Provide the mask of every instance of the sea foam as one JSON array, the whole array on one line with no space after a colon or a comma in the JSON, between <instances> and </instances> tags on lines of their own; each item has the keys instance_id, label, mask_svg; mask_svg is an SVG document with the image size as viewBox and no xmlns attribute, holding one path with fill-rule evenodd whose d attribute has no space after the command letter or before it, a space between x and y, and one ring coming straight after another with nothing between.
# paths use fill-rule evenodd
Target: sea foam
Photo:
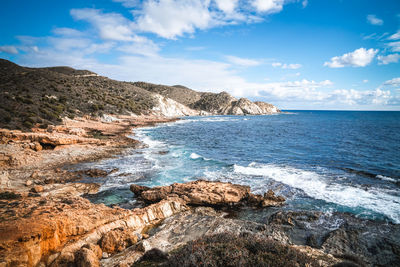
<instances>
[{"instance_id":1,"label":"sea foam","mask_svg":"<svg viewBox=\"0 0 400 267\"><path fill-rule=\"evenodd\" d=\"M397 197L388 193L383 189L374 188L372 187L367 189L355 186L356 185L340 184L336 183L325 176L312 171L302 170L287 166L280 166L272 164L265 165L252 163L251 166L246 167L238 165L234 165L234 172L244 175L257 176L262 176L282 183L301 190L310 197L345 206L353 208L364 208L384 215L391 219L396 223L400 223L400 204Z\"/></svg>"}]
</instances>

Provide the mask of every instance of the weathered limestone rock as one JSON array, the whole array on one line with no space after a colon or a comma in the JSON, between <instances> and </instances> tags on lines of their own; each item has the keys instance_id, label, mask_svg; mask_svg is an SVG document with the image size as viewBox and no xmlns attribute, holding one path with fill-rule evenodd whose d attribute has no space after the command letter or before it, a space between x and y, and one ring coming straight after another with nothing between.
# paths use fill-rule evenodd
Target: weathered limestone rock
<instances>
[{"instance_id":1,"label":"weathered limestone rock","mask_svg":"<svg viewBox=\"0 0 400 267\"><path fill-rule=\"evenodd\" d=\"M128 247L134 244L139 240L139 236L131 231L126 229L120 228L108 232L104 235L100 241L100 245L102 250L105 252L113 254L113 253L122 251L123 250L127 247Z\"/></svg>"},{"instance_id":2,"label":"weathered limestone rock","mask_svg":"<svg viewBox=\"0 0 400 267\"><path fill-rule=\"evenodd\" d=\"M170 196L177 196L184 200L187 204L196 205L208 205L221 206L241 203L246 202L251 205L265 207L282 205L285 200L282 196L275 196L274 192L270 190L263 196L259 195L255 195L250 192L250 187L246 186L229 183L199 180L194 182L184 183L176 183L169 186L165 186L150 188L135 185L131 185L131 191L145 201L153 203L169 197Z\"/></svg>"},{"instance_id":3,"label":"weathered limestone rock","mask_svg":"<svg viewBox=\"0 0 400 267\"><path fill-rule=\"evenodd\" d=\"M75 253L87 244L97 244L105 234L116 229L128 230L134 233L140 233L144 228L158 223L162 220L172 215L188 209L182 199L170 197L142 209L136 209L132 211L118 208L110 208L103 205L92 204L87 200L77 196L62 197L65 193L56 195L46 192L46 196L33 197L19 196L19 198L6 198L0 207L0 214L1 218L0 225L0 247L0 257L6 266L36 266L41 262L47 262L48 257L52 256L52 266L72 266L76 260ZM91 253L85 251L82 256L83 262L91 258ZM93 252L98 258L100 252ZM7 212L12 207L13 212Z\"/></svg>"}]
</instances>

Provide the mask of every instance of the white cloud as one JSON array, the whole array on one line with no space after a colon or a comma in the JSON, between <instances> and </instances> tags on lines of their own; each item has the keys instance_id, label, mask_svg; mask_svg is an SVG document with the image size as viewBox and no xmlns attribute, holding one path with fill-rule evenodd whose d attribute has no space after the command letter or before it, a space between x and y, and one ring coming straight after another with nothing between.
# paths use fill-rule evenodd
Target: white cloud
<instances>
[{"instance_id":1,"label":"white cloud","mask_svg":"<svg viewBox=\"0 0 400 267\"><path fill-rule=\"evenodd\" d=\"M224 12L229 14L234 12L236 7L237 7L238 1L239 0L215 0L217 7Z\"/></svg>"},{"instance_id":2,"label":"white cloud","mask_svg":"<svg viewBox=\"0 0 400 267\"><path fill-rule=\"evenodd\" d=\"M105 40L124 41L134 41L134 35L133 31L131 27L131 22L121 15L117 13L103 13L99 10L95 9L86 8L84 9L72 9L70 12L74 19L79 20L84 20L90 22L98 31L100 37Z\"/></svg>"},{"instance_id":3,"label":"white cloud","mask_svg":"<svg viewBox=\"0 0 400 267\"><path fill-rule=\"evenodd\" d=\"M273 62L271 65L275 68L279 67L283 69L298 69L302 67L302 65L300 64L286 64L278 62Z\"/></svg>"},{"instance_id":4,"label":"white cloud","mask_svg":"<svg viewBox=\"0 0 400 267\"><path fill-rule=\"evenodd\" d=\"M201 29L205 29L210 27L213 21L209 8L210 1L194 0L183 1L177 0L149 0L144 2L142 10L138 11L135 11L134 15L137 15L136 26L137 30L145 32L151 32L168 39L174 39L178 36L181 36L187 33L191 34L195 32L196 28Z\"/></svg>"},{"instance_id":5,"label":"white cloud","mask_svg":"<svg viewBox=\"0 0 400 267\"><path fill-rule=\"evenodd\" d=\"M10 54L18 54L18 50L15 46L11 46L7 45L5 46L0 46L0 52L2 52Z\"/></svg>"},{"instance_id":6,"label":"white cloud","mask_svg":"<svg viewBox=\"0 0 400 267\"><path fill-rule=\"evenodd\" d=\"M255 8L257 12L264 13L272 14L273 13L279 13L283 8L284 1L282 0L253 0L251 4Z\"/></svg>"},{"instance_id":7,"label":"white cloud","mask_svg":"<svg viewBox=\"0 0 400 267\"><path fill-rule=\"evenodd\" d=\"M398 78L394 78L390 80L384 82L383 85L386 85L396 87L400 87L400 77L396 77Z\"/></svg>"},{"instance_id":8,"label":"white cloud","mask_svg":"<svg viewBox=\"0 0 400 267\"><path fill-rule=\"evenodd\" d=\"M367 16L367 22L371 24L372 25L376 25L380 26L383 25L384 21L383 20L376 17L376 15L371 14Z\"/></svg>"},{"instance_id":9,"label":"white cloud","mask_svg":"<svg viewBox=\"0 0 400 267\"><path fill-rule=\"evenodd\" d=\"M370 81L368 79L364 79L363 82L364 83L368 83Z\"/></svg>"},{"instance_id":10,"label":"white cloud","mask_svg":"<svg viewBox=\"0 0 400 267\"><path fill-rule=\"evenodd\" d=\"M238 57L234 56L226 56L226 59L231 63L235 65L248 67L253 66L257 66L261 64L261 62L253 59L243 58Z\"/></svg>"},{"instance_id":11,"label":"white cloud","mask_svg":"<svg viewBox=\"0 0 400 267\"><path fill-rule=\"evenodd\" d=\"M186 34L192 35L197 30L203 30L219 26L236 24L241 23L257 23L263 20L263 16L280 12L283 8L284 0L173 0L113 0L128 8L132 8L133 19L128 19L117 13L105 13L97 9L75 9L71 10L71 14L75 19L88 21L96 28L101 38L105 40L124 41L132 41L133 36L139 32L153 33L161 37L169 39L175 39ZM59 29L59 32L64 31Z\"/></svg>"},{"instance_id":12,"label":"white cloud","mask_svg":"<svg viewBox=\"0 0 400 267\"><path fill-rule=\"evenodd\" d=\"M395 63L399 62L400 56L400 54L388 54L390 55L382 56L378 56L377 59L381 62L378 64L382 64L385 65L391 63Z\"/></svg>"},{"instance_id":13,"label":"white cloud","mask_svg":"<svg viewBox=\"0 0 400 267\"><path fill-rule=\"evenodd\" d=\"M389 40L399 40L400 38L400 31L399 29L396 33L388 37Z\"/></svg>"},{"instance_id":14,"label":"white cloud","mask_svg":"<svg viewBox=\"0 0 400 267\"><path fill-rule=\"evenodd\" d=\"M135 54L147 56L153 56L157 55L158 51L160 50L159 46L154 43L153 41L143 37L135 36L134 40L135 41L118 47L118 50L129 54Z\"/></svg>"},{"instance_id":15,"label":"white cloud","mask_svg":"<svg viewBox=\"0 0 400 267\"><path fill-rule=\"evenodd\" d=\"M124 7L131 8L138 6L140 4L140 0L112 0L113 2L117 2L122 4Z\"/></svg>"},{"instance_id":16,"label":"white cloud","mask_svg":"<svg viewBox=\"0 0 400 267\"><path fill-rule=\"evenodd\" d=\"M75 37L79 37L83 36L83 33L75 29L63 27L64 28L56 28L52 31L55 35L66 36Z\"/></svg>"},{"instance_id":17,"label":"white cloud","mask_svg":"<svg viewBox=\"0 0 400 267\"><path fill-rule=\"evenodd\" d=\"M308 0L303 0L302 2L302 6L303 8L307 7L308 3Z\"/></svg>"},{"instance_id":18,"label":"white cloud","mask_svg":"<svg viewBox=\"0 0 400 267\"><path fill-rule=\"evenodd\" d=\"M352 52L348 53L347 53L341 56L332 57L330 62L325 62L323 66L327 66L331 68L338 68L350 66L355 67L364 67L370 64L377 53L379 51L376 49L370 49L360 48Z\"/></svg>"},{"instance_id":19,"label":"white cloud","mask_svg":"<svg viewBox=\"0 0 400 267\"><path fill-rule=\"evenodd\" d=\"M330 101L343 103L351 106L356 105L387 105L391 98L391 92L387 90L387 91L382 90L378 88L374 90L360 91L352 89L348 90L334 90L326 100L328 102Z\"/></svg>"},{"instance_id":20,"label":"white cloud","mask_svg":"<svg viewBox=\"0 0 400 267\"><path fill-rule=\"evenodd\" d=\"M398 42L391 42L387 43L387 47L388 46L390 47L392 51L396 52L400 52L400 41L396 41Z\"/></svg>"}]
</instances>

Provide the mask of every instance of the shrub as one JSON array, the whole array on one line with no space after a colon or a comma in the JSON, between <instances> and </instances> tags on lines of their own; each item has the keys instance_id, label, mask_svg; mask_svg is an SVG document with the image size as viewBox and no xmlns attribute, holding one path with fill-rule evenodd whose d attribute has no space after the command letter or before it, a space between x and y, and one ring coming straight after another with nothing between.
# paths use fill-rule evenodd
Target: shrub
<instances>
[{"instance_id":1,"label":"shrub","mask_svg":"<svg viewBox=\"0 0 400 267\"><path fill-rule=\"evenodd\" d=\"M189 243L176 251L170 256L168 261L164 266L257 266L280 266L284 267L297 266L318 266L318 264L314 259L295 249L277 242L271 239L265 238L259 238L250 234L238 236L226 233L210 236L204 237Z\"/></svg>"}]
</instances>

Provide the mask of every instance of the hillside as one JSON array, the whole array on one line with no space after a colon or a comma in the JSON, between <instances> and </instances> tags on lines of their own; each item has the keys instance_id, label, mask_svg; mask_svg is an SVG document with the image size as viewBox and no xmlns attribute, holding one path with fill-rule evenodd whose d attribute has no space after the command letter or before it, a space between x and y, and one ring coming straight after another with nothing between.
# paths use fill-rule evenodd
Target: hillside
<instances>
[{"instance_id":1,"label":"hillside","mask_svg":"<svg viewBox=\"0 0 400 267\"><path fill-rule=\"evenodd\" d=\"M151 92L156 93L174 100L184 105L190 106L194 103L200 100L202 94L186 87L179 85L174 86L158 85L150 83L140 82L133 83L133 85L144 89Z\"/></svg>"},{"instance_id":2,"label":"hillside","mask_svg":"<svg viewBox=\"0 0 400 267\"><path fill-rule=\"evenodd\" d=\"M0 59L0 127L14 129L27 129L38 123L43 127L61 122L62 117L70 117L87 115L118 114L140 114L153 108L155 103L152 93L128 83L116 81L104 77L98 76L94 72L77 70L66 67L42 68L28 68L19 66L4 59Z\"/></svg>"},{"instance_id":3,"label":"hillside","mask_svg":"<svg viewBox=\"0 0 400 267\"><path fill-rule=\"evenodd\" d=\"M29 68L21 66L0 58L0 128L17 129L31 129L34 125L45 128L50 124L59 124L64 117L74 118L76 116L101 116L105 114L151 114L162 116L175 117L193 115L243 115L250 114L255 115L279 112L277 108L270 104L262 102L252 102L246 98L237 99L225 92L218 93L198 92L181 85L170 86L139 82L124 82L116 81L87 70L78 70L68 67Z\"/></svg>"}]
</instances>

